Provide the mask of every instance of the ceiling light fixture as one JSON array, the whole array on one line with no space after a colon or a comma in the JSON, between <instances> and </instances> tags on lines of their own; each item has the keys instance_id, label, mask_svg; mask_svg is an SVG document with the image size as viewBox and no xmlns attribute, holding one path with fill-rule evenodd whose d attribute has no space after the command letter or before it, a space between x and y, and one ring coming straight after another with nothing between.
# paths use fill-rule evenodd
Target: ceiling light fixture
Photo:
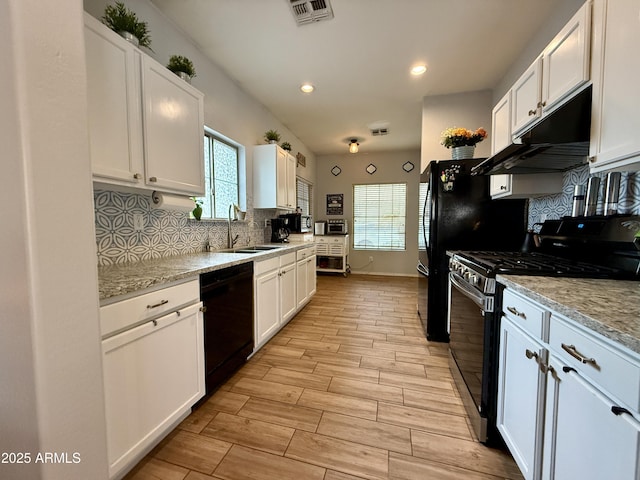
<instances>
[{"instance_id":1,"label":"ceiling light fixture","mask_svg":"<svg viewBox=\"0 0 640 480\"><path fill-rule=\"evenodd\" d=\"M424 74L426 71L426 65L417 65L411 68L411 74L416 76Z\"/></svg>"},{"instance_id":2,"label":"ceiling light fixture","mask_svg":"<svg viewBox=\"0 0 640 480\"><path fill-rule=\"evenodd\" d=\"M315 88L313 85L309 83L305 83L300 86L300 90L304 93L309 93L313 92Z\"/></svg>"},{"instance_id":3,"label":"ceiling light fixture","mask_svg":"<svg viewBox=\"0 0 640 480\"><path fill-rule=\"evenodd\" d=\"M350 140L349 147L349 152L354 154L359 152L359 144L356 138L354 138Z\"/></svg>"}]
</instances>

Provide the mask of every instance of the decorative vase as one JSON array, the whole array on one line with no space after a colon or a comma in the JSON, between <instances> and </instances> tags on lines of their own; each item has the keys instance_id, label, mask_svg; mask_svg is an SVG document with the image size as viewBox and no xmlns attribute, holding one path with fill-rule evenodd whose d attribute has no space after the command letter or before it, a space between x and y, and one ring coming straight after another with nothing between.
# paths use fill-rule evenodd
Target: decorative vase
<instances>
[{"instance_id":1,"label":"decorative vase","mask_svg":"<svg viewBox=\"0 0 640 480\"><path fill-rule=\"evenodd\" d=\"M201 218L203 211L202 207L199 205L197 205L192 211L192 213L195 219L199 221L201 220Z\"/></svg>"},{"instance_id":2,"label":"decorative vase","mask_svg":"<svg viewBox=\"0 0 640 480\"><path fill-rule=\"evenodd\" d=\"M130 43L137 47L139 46L139 40L136 36L129 32L125 31L118 31L117 33L123 38Z\"/></svg>"},{"instance_id":3,"label":"decorative vase","mask_svg":"<svg viewBox=\"0 0 640 480\"><path fill-rule=\"evenodd\" d=\"M474 157L475 146L471 145L466 146L452 147L452 160L470 159Z\"/></svg>"},{"instance_id":4,"label":"decorative vase","mask_svg":"<svg viewBox=\"0 0 640 480\"><path fill-rule=\"evenodd\" d=\"M190 84L191 84L191 77L190 75L186 73L181 71L177 71L176 74L178 76L183 80Z\"/></svg>"}]
</instances>

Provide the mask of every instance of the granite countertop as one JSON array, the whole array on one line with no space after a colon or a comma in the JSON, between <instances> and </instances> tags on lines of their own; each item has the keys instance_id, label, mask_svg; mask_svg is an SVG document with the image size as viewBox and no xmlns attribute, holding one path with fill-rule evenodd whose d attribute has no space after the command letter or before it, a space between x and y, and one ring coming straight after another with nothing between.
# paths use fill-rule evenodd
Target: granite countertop
<instances>
[{"instance_id":1,"label":"granite countertop","mask_svg":"<svg viewBox=\"0 0 640 480\"><path fill-rule=\"evenodd\" d=\"M624 346L634 352L640 354L640 281L545 277L513 275L497 275L496 280L503 285L523 294L542 305Z\"/></svg>"},{"instance_id":2,"label":"granite countertop","mask_svg":"<svg viewBox=\"0 0 640 480\"><path fill-rule=\"evenodd\" d=\"M195 278L200 274L256 260L264 260L282 255L285 252L291 252L314 245L313 243L291 243L287 244L276 244L279 248L257 253L246 254L217 251L188 254L131 263L127 263L104 266L98 266L99 296L101 304L111 303L115 297L129 296L143 290L155 288L173 282Z\"/></svg>"}]
</instances>

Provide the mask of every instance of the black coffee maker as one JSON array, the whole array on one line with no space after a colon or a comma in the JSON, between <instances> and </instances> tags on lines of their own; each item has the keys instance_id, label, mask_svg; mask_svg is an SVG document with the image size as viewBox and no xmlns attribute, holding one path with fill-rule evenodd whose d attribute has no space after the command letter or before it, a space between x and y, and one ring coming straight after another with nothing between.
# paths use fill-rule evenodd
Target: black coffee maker
<instances>
[{"instance_id":1,"label":"black coffee maker","mask_svg":"<svg viewBox=\"0 0 640 480\"><path fill-rule=\"evenodd\" d=\"M288 226L289 222L289 218L275 218L271 220L271 227L272 229L271 242L276 243L281 243L288 242L288 238L290 233Z\"/></svg>"}]
</instances>

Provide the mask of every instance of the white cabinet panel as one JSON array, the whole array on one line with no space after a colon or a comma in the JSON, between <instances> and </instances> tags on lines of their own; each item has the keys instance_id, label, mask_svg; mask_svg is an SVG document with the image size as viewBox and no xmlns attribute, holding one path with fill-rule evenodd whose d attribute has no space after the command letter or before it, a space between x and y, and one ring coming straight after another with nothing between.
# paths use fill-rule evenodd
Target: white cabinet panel
<instances>
[{"instance_id":1,"label":"white cabinet panel","mask_svg":"<svg viewBox=\"0 0 640 480\"><path fill-rule=\"evenodd\" d=\"M539 107L541 95L542 73L542 58L540 57L525 71L512 87L511 106L511 131L514 135L518 135L521 131L530 125L540 117L541 111Z\"/></svg>"},{"instance_id":2,"label":"white cabinet panel","mask_svg":"<svg viewBox=\"0 0 640 480\"><path fill-rule=\"evenodd\" d=\"M256 350L261 346L278 331L280 325L279 276L279 269L277 268L255 277L255 299L254 310L256 329L255 336L256 342Z\"/></svg>"},{"instance_id":3,"label":"white cabinet panel","mask_svg":"<svg viewBox=\"0 0 640 480\"><path fill-rule=\"evenodd\" d=\"M505 96L495 105L492 111L492 125L491 148L491 153L492 155L502 150L506 147L511 144L512 140L511 133L511 90L509 90Z\"/></svg>"},{"instance_id":4,"label":"white cabinet panel","mask_svg":"<svg viewBox=\"0 0 640 480\"><path fill-rule=\"evenodd\" d=\"M108 455L111 477L124 473L178 421L188 413L192 405L204 395L204 366L203 321L199 303L114 336L102 342L108 449Z\"/></svg>"},{"instance_id":5,"label":"white cabinet panel","mask_svg":"<svg viewBox=\"0 0 640 480\"><path fill-rule=\"evenodd\" d=\"M146 183L150 186L191 193L204 194L204 160L203 139L204 131L202 127L204 123L203 95L160 64L147 57L143 57L142 67L144 107L144 134L147 168Z\"/></svg>"},{"instance_id":6,"label":"white cabinet panel","mask_svg":"<svg viewBox=\"0 0 640 480\"><path fill-rule=\"evenodd\" d=\"M275 144L256 145L253 150L254 192L254 208L280 208L290 210L296 209L296 188L295 184L296 172L296 158Z\"/></svg>"}]
</instances>

